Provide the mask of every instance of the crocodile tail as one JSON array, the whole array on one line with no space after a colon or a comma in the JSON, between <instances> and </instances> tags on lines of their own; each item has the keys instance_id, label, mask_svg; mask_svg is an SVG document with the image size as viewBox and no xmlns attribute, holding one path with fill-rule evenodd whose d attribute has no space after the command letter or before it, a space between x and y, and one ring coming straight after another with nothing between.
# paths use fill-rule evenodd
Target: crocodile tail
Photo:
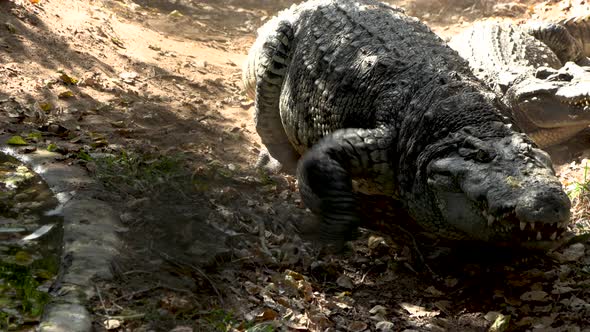
<instances>
[{"instance_id":1,"label":"crocodile tail","mask_svg":"<svg viewBox=\"0 0 590 332\"><path fill-rule=\"evenodd\" d=\"M268 52L266 42L276 34L276 29L281 23L278 17L274 17L257 30L257 38L251 47L242 68L242 80L244 87L244 91L248 97L254 100L256 96L256 85L257 87L259 77L258 72L262 70L271 59L268 59Z\"/></svg>"},{"instance_id":2,"label":"crocodile tail","mask_svg":"<svg viewBox=\"0 0 590 332\"><path fill-rule=\"evenodd\" d=\"M253 45L253 46L248 54L247 59L244 61L242 69L242 82L244 86L244 92L250 99L255 100L256 75L256 49L253 48L257 45Z\"/></svg>"},{"instance_id":3,"label":"crocodile tail","mask_svg":"<svg viewBox=\"0 0 590 332\"><path fill-rule=\"evenodd\" d=\"M581 44L584 56L590 57L590 14L585 15L576 16L561 20L557 23L564 26L573 37Z\"/></svg>"}]
</instances>

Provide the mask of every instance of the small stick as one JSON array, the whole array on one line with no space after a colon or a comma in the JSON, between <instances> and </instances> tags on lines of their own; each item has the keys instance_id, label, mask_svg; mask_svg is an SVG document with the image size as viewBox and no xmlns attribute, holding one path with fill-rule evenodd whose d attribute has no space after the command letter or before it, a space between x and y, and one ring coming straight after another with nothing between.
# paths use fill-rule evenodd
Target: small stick
<instances>
[{"instance_id":1,"label":"small stick","mask_svg":"<svg viewBox=\"0 0 590 332\"><path fill-rule=\"evenodd\" d=\"M202 270L191 264L177 261L174 258L167 254L163 252L159 252L160 255L166 260L178 266L183 266L189 267L195 271L203 277L211 286L218 297L219 301L223 306L224 302L221 294L217 288L214 283Z\"/></svg>"},{"instance_id":2,"label":"small stick","mask_svg":"<svg viewBox=\"0 0 590 332\"><path fill-rule=\"evenodd\" d=\"M124 320L131 320L143 318L146 315L143 313L140 314L128 315L114 316L104 315L100 315L103 316L109 319Z\"/></svg>"},{"instance_id":3,"label":"small stick","mask_svg":"<svg viewBox=\"0 0 590 332\"><path fill-rule=\"evenodd\" d=\"M108 316L108 312L105 305L104 301L101 294L100 290L96 284L94 286L98 296L102 307L105 314L106 315Z\"/></svg>"},{"instance_id":4,"label":"small stick","mask_svg":"<svg viewBox=\"0 0 590 332\"><path fill-rule=\"evenodd\" d=\"M156 285L158 286L151 287L141 290L133 292L129 294L120 296L116 298L113 300L111 301L117 301L126 298L131 298L139 294L145 293L158 288L160 287L160 285Z\"/></svg>"}]
</instances>

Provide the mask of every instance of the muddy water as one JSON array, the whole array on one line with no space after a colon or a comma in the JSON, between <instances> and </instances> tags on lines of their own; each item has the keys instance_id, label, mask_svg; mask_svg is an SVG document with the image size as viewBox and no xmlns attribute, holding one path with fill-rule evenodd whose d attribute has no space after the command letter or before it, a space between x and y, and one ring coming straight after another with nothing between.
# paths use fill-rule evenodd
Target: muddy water
<instances>
[{"instance_id":1,"label":"muddy water","mask_svg":"<svg viewBox=\"0 0 590 332\"><path fill-rule=\"evenodd\" d=\"M25 330L37 324L44 305L49 298L48 291L58 272L62 233L61 217L54 212L59 203L44 181L37 175L13 157L0 153L0 331L13 330Z\"/></svg>"}]
</instances>

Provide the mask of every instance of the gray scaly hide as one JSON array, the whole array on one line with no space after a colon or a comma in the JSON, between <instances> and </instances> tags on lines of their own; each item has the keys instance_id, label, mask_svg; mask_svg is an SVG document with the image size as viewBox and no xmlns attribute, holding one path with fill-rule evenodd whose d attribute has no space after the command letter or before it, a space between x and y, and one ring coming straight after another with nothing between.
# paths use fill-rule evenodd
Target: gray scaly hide
<instances>
[{"instance_id":1,"label":"gray scaly hide","mask_svg":"<svg viewBox=\"0 0 590 332\"><path fill-rule=\"evenodd\" d=\"M528 137L511 129L491 93L471 73L466 62L427 27L416 19L407 16L399 9L371 0L320 0L306 2L281 12L262 27L244 68L245 89L255 98L255 118L257 131L268 152L288 170L297 169L300 191L305 204L321 219L323 239L337 247L351 238L360 221L352 180L370 193L390 196L400 200L420 226L437 237L454 240L478 240L497 244L534 245L554 241L561 235L569 219L570 203L555 175L548 156L534 145Z\"/></svg>"}]
</instances>

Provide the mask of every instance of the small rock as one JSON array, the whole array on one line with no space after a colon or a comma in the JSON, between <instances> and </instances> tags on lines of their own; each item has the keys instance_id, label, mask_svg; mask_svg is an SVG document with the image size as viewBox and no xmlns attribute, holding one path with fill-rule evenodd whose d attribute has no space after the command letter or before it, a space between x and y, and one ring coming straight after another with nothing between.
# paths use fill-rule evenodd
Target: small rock
<instances>
[{"instance_id":1,"label":"small rock","mask_svg":"<svg viewBox=\"0 0 590 332\"><path fill-rule=\"evenodd\" d=\"M29 154L34 152L38 149L36 147L32 146L26 146L18 149L18 152L22 154Z\"/></svg>"},{"instance_id":2,"label":"small rock","mask_svg":"<svg viewBox=\"0 0 590 332\"><path fill-rule=\"evenodd\" d=\"M344 275L342 275L337 279L336 283L341 287L347 289L353 289L354 287L354 285L352 279Z\"/></svg>"},{"instance_id":3,"label":"small rock","mask_svg":"<svg viewBox=\"0 0 590 332\"><path fill-rule=\"evenodd\" d=\"M381 321L376 324L376 329L379 331L385 332L389 332L393 331L394 325L392 322L388 321Z\"/></svg>"},{"instance_id":4,"label":"small rock","mask_svg":"<svg viewBox=\"0 0 590 332\"><path fill-rule=\"evenodd\" d=\"M204 60L198 60L193 62L194 66L198 68L207 68L208 64L208 62Z\"/></svg>"}]
</instances>

